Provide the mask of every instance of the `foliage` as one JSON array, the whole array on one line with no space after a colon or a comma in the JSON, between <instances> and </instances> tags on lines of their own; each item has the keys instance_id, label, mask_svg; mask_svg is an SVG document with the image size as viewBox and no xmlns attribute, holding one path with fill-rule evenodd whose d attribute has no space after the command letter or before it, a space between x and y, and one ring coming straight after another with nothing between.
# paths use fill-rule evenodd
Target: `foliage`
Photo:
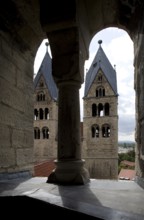
<instances>
[{"instance_id":1,"label":"foliage","mask_svg":"<svg viewBox=\"0 0 144 220\"><path fill-rule=\"evenodd\" d=\"M133 162L135 162L135 151L133 150L131 150L126 153L122 153L118 154L118 163L120 164L121 161L125 160Z\"/></svg>"},{"instance_id":2,"label":"foliage","mask_svg":"<svg viewBox=\"0 0 144 220\"><path fill-rule=\"evenodd\" d=\"M119 153L118 156L118 174L122 168L125 168L125 165L123 165L122 166L121 161L127 160L125 161L135 162L135 150L131 150L126 153ZM130 169L134 169L134 167L129 166L128 168Z\"/></svg>"}]
</instances>

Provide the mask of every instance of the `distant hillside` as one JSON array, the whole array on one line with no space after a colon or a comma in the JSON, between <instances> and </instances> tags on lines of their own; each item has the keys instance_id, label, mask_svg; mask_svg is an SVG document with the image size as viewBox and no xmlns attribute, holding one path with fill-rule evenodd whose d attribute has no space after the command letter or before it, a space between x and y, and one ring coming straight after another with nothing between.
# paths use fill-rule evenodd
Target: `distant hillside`
<instances>
[{"instance_id":1,"label":"distant hillside","mask_svg":"<svg viewBox=\"0 0 144 220\"><path fill-rule=\"evenodd\" d=\"M133 141L126 140L124 141L119 141L117 142L121 144L126 143L136 143Z\"/></svg>"},{"instance_id":2,"label":"distant hillside","mask_svg":"<svg viewBox=\"0 0 144 220\"><path fill-rule=\"evenodd\" d=\"M135 146L135 142L133 141L118 141L118 146L120 146L124 148L129 148L130 147L134 148Z\"/></svg>"}]
</instances>

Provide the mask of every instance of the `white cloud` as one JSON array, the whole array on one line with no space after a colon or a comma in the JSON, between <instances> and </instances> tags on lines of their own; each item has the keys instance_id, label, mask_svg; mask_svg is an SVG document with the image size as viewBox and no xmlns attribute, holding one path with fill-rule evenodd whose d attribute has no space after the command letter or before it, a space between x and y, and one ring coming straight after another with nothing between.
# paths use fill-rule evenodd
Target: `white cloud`
<instances>
[{"instance_id":1,"label":"white cloud","mask_svg":"<svg viewBox=\"0 0 144 220\"><path fill-rule=\"evenodd\" d=\"M112 39L109 44L105 45L105 49L110 60L112 60L115 64L119 63L120 64L128 64L133 61L133 44L128 34L124 33L122 36Z\"/></svg>"},{"instance_id":2,"label":"white cloud","mask_svg":"<svg viewBox=\"0 0 144 220\"><path fill-rule=\"evenodd\" d=\"M127 113L125 114L119 114L119 120L118 125L120 137L118 138L121 140L134 140L135 132L135 119L134 114Z\"/></svg>"}]
</instances>

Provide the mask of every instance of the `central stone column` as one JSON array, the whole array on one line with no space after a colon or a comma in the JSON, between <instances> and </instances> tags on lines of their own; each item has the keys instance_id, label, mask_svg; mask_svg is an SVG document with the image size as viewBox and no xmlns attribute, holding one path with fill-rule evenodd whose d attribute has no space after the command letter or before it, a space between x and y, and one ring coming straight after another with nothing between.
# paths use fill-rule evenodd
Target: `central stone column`
<instances>
[{"instance_id":1,"label":"central stone column","mask_svg":"<svg viewBox=\"0 0 144 220\"><path fill-rule=\"evenodd\" d=\"M84 160L81 160L81 154L80 131L80 119L79 96L79 89L80 85L76 83L69 82L65 82L60 84L59 85L59 97L58 106L59 108L58 115L58 158L55 162L56 166L56 169L52 172L48 178L47 182L51 183L72 184L84 184L88 182L89 180L89 176L87 171L84 167Z\"/></svg>"},{"instance_id":2,"label":"central stone column","mask_svg":"<svg viewBox=\"0 0 144 220\"><path fill-rule=\"evenodd\" d=\"M88 172L84 167L84 160L81 159L81 152L80 129L80 109L79 94L79 90L81 86L83 75L83 58L81 48L81 43L79 40L79 34L77 28L71 28L54 32L48 34L49 41L51 46L52 54L52 73L58 88L58 141L57 160L55 161L56 169L52 172L48 178L47 183L70 184L84 184L89 182L89 176Z\"/></svg>"},{"instance_id":3,"label":"central stone column","mask_svg":"<svg viewBox=\"0 0 144 220\"><path fill-rule=\"evenodd\" d=\"M79 85L75 83L69 82L64 82L59 85L59 105L58 126L58 160L63 161L71 160L73 161L77 160L77 161L81 159L80 140L80 120L79 99Z\"/></svg>"}]
</instances>

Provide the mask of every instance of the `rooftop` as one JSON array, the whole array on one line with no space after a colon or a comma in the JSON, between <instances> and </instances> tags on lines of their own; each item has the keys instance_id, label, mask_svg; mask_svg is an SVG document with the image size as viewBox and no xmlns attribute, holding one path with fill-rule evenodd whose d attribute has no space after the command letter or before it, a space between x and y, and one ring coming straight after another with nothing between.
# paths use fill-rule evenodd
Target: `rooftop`
<instances>
[{"instance_id":1,"label":"rooftop","mask_svg":"<svg viewBox=\"0 0 144 220\"><path fill-rule=\"evenodd\" d=\"M86 74L85 89L84 96L86 97L92 84L96 77L100 69L101 69L105 76L112 88L116 96L117 94L118 96L117 89L117 78L115 69L114 69L106 55L101 46L102 41L101 40L97 43L99 43L99 48L97 52L89 69L87 73Z\"/></svg>"},{"instance_id":2,"label":"rooftop","mask_svg":"<svg viewBox=\"0 0 144 220\"><path fill-rule=\"evenodd\" d=\"M119 172L118 178L121 179L134 180L135 178L135 174L136 176L135 171L136 170L128 169L121 169L120 174Z\"/></svg>"},{"instance_id":3,"label":"rooftop","mask_svg":"<svg viewBox=\"0 0 144 220\"><path fill-rule=\"evenodd\" d=\"M53 78L52 73L52 61L48 52L47 50L46 53L41 64L37 74L35 78L34 79L34 89L35 89L39 81L41 76L43 76L45 80L46 84L51 96L54 100L57 100L58 96L58 92L57 87Z\"/></svg>"}]
</instances>

